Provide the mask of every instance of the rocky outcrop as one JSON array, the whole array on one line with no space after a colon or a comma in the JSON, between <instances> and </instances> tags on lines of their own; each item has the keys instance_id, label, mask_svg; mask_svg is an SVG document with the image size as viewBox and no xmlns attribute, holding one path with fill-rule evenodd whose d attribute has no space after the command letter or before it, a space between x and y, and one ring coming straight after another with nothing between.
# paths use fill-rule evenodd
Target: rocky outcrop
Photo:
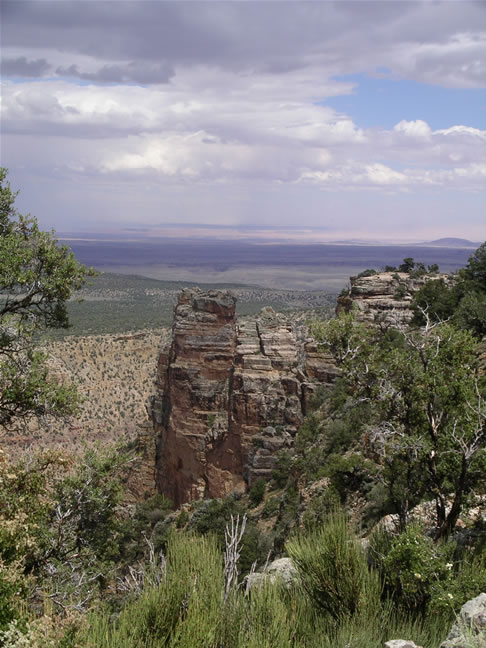
<instances>
[{"instance_id":1,"label":"rocky outcrop","mask_svg":"<svg viewBox=\"0 0 486 648\"><path fill-rule=\"evenodd\" d=\"M393 324L400 323L409 323L413 316L411 305L414 295L428 280L447 279L447 275L426 275L415 277L407 273L391 272L384 272L365 276L351 277L349 294L339 296L338 301L337 312L349 312L352 308L356 309L358 321L369 323L380 321Z\"/></svg>"},{"instance_id":2,"label":"rocky outcrop","mask_svg":"<svg viewBox=\"0 0 486 648\"><path fill-rule=\"evenodd\" d=\"M236 321L235 300L231 293L220 291L203 292L196 289L182 292L175 310L171 347L161 352L158 367L157 394L154 400L153 415L158 438L157 481L159 489L177 505L195 499L224 496L232 492L242 492L259 477L268 478L275 465L276 453L281 449L291 446L317 382L333 382L337 372L329 357L321 355L308 339L299 334L298 327L266 307L257 318Z\"/></svg>"},{"instance_id":3,"label":"rocky outcrop","mask_svg":"<svg viewBox=\"0 0 486 648\"><path fill-rule=\"evenodd\" d=\"M447 639L441 643L440 648L486 648L486 593L481 593L476 597L466 602L461 608L457 620L453 625ZM385 642L384 648L421 648L414 643L415 642L398 639Z\"/></svg>"},{"instance_id":4,"label":"rocky outcrop","mask_svg":"<svg viewBox=\"0 0 486 648\"><path fill-rule=\"evenodd\" d=\"M482 593L473 599L465 603L461 608L457 621L453 626L446 640L442 643L440 648L472 648L486 648L486 593Z\"/></svg>"}]
</instances>

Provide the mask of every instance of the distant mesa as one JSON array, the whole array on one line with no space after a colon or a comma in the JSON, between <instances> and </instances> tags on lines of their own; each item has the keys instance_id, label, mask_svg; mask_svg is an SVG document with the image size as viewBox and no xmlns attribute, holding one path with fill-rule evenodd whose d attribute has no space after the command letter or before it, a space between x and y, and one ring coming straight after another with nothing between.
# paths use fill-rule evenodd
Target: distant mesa
<instances>
[{"instance_id":1,"label":"distant mesa","mask_svg":"<svg viewBox=\"0 0 486 648\"><path fill-rule=\"evenodd\" d=\"M480 245L480 243L471 241L466 239L449 237L450 238L442 238L435 240L422 243L421 245L427 246L440 247L461 247L472 248L477 249Z\"/></svg>"}]
</instances>

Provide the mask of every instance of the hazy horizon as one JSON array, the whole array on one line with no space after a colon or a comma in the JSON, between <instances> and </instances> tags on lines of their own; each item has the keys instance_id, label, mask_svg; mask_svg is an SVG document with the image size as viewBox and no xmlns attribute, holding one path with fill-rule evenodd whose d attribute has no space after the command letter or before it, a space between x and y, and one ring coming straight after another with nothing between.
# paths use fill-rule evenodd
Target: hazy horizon
<instances>
[{"instance_id":1,"label":"hazy horizon","mask_svg":"<svg viewBox=\"0 0 486 648\"><path fill-rule=\"evenodd\" d=\"M267 242L243 239L191 238L165 238L145 239L66 239L79 261L105 272L134 275L167 281L184 281L199 284L242 284L275 289L338 292L348 283L350 277L368 268L380 269L388 265L398 267L405 257L411 257L428 265L437 264L444 272L454 272L465 265L473 251L473 247L453 246L350 244L329 244L312 241L278 241Z\"/></svg>"},{"instance_id":2,"label":"hazy horizon","mask_svg":"<svg viewBox=\"0 0 486 648\"><path fill-rule=\"evenodd\" d=\"M288 227L286 236L308 228L312 238L319 230L328 241L340 239L426 241L452 236L480 242L486 238L486 57L485 4L479 2L411 0L388 2L370 0L311 2L306 0L173 2L164 0L3 0L1 4L2 68L2 165L8 167L12 189L19 189L18 208L37 216L42 228L66 232L109 232L140 227L150 234L171 226L254 228L276 231L277 226Z\"/></svg>"},{"instance_id":3,"label":"hazy horizon","mask_svg":"<svg viewBox=\"0 0 486 648\"><path fill-rule=\"evenodd\" d=\"M478 247L483 241L472 241L459 237L442 237L438 239L390 238L339 238L330 236L326 228L301 227L295 226L290 227L276 226L272 227L247 225L243 226L196 224L181 224L170 223L143 227L109 228L98 230L59 231L55 234L62 241L84 241L142 242L174 240L182 242L191 240L213 242L239 242L260 245L304 245L313 244L318 245L401 246L413 245L418 246L435 246L472 249Z\"/></svg>"}]
</instances>

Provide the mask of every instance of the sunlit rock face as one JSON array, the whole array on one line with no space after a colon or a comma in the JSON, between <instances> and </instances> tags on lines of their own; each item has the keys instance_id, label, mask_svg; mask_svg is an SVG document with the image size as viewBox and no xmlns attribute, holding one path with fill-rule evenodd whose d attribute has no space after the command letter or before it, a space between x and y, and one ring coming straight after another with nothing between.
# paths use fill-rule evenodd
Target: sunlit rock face
<instances>
[{"instance_id":1,"label":"sunlit rock face","mask_svg":"<svg viewBox=\"0 0 486 648\"><path fill-rule=\"evenodd\" d=\"M270 478L279 450L292 447L295 434L304 416L310 397L319 383L332 383L338 373L330 358L319 353L313 341L306 338L302 327L266 307L258 317L237 321L235 314L235 299L229 292L192 290L182 291L175 309L171 346L160 353L158 369L157 393L154 400L153 413L158 441L157 476L158 488L177 505L205 497L222 497L233 492L242 492L259 477Z\"/></svg>"},{"instance_id":2,"label":"sunlit rock face","mask_svg":"<svg viewBox=\"0 0 486 648\"><path fill-rule=\"evenodd\" d=\"M425 275L418 277L411 276L407 273L393 272L382 272L370 276L358 277L351 277L349 294L338 298L337 314L342 311L349 312L353 307L356 311L358 321L373 323L380 321L391 324L403 323L408 324L414 315L411 307L413 298L415 294L428 280L447 279L447 275Z\"/></svg>"}]
</instances>

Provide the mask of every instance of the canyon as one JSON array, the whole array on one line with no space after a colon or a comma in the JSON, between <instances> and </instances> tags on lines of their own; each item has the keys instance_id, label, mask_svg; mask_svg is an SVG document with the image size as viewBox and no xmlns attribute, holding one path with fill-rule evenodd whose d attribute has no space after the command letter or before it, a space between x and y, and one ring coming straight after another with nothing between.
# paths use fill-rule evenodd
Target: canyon
<instances>
[{"instance_id":1,"label":"canyon","mask_svg":"<svg viewBox=\"0 0 486 648\"><path fill-rule=\"evenodd\" d=\"M3 440L3 449L14 455L34 442L41 447L60 446L76 452L98 441L109 443L121 439L134 438L140 456L130 478L130 499L139 500L149 493L162 492L177 506L189 501L245 492L259 478L270 479L280 451L292 449L296 433L309 409L313 394L334 382L338 373L331 356L319 351L309 332L309 320L317 315L312 311L275 312L271 307L264 307L258 315L236 315L236 294L232 291L189 289L181 291L175 308L172 330L163 329L114 335L68 337L49 346L52 373L62 382L77 381L84 398L79 416L52 422L44 429L33 422L27 429L20 429ZM365 277L352 277L349 295L339 297L337 311L356 308L358 320L371 323L378 317L410 319L412 294L423 284L424 279L413 279L403 273L381 273ZM406 286L405 294L397 295L400 285Z\"/></svg>"},{"instance_id":2,"label":"canyon","mask_svg":"<svg viewBox=\"0 0 486 648\"><path fill-rule=\"evenodd\" d=\"M332 357L318 349L309 332L309 316L304 313L282 314L265 307L257 317L236 317L236 299L229 291L190 289L183 290L175 307L171 339L159 355L156 383L151 409L157 446L155 464L157 489L169 498L176 507L193 500L223 497L233 493L243 493L260 478L269 480L281 450L292 450L296 433L306 414L313 394L334 382L339 374ZM414 278L406 273L389 272L351 278L350 294L339 297L336 312L355 310L359 321L371 324L377 320L393 323L410 321L412 296L430 276Z\"/></svg>"}]
</instances>

